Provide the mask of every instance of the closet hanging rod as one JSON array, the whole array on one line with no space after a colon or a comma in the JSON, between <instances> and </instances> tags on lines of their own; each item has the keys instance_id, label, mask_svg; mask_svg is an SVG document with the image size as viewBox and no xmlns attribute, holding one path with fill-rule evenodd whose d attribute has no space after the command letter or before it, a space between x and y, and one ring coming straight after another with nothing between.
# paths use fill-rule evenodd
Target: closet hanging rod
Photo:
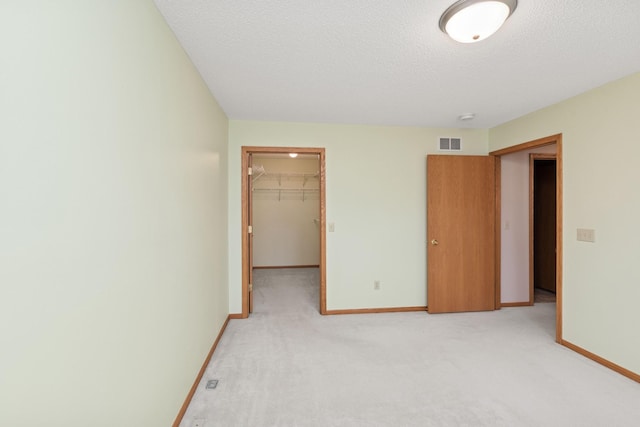
<instances>
[{"instance_id":1,"label":"closet hanging rod","mask_svg":"<svg viewBox=\"0 0 640 427\"><path fill-rule=\"evenodd\" d=\"M315 178L319 177L319 172L309 173L285 173L263 172L256 176L256 178L270 179L293 178Z\"/></svg>"},{"instance_id":2,"label":"closet hanging rod","mask_svg":"<svg viewBox=\"0 0 640 427\"><path fill-rule=\"evenodd\" d=\"M316 188L273 188L269 187L271 188L253 188L253 191L272 191L291 192L317 192L320 190Z\"/></svg>"}]
</instances>

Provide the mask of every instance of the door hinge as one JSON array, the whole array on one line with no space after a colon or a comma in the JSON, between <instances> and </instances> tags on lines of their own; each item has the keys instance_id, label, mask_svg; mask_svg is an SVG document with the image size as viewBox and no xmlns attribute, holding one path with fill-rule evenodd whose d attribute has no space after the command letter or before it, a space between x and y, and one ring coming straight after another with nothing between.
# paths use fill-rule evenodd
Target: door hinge
<instances>
[{"instance_id":1,"label":"door hinge","mask_svg":"<svg viewBox=\"0 0 640 427\"><path fill-rule=\"evenodd\" d=\"M252 234L253 229L251 225L249 225L248 228L248 234Z\"/></svg>"},{"instance_id":2,"label":"door hinge","mask_svg":"<svg viewBox=\"0 0 640 427\"><path fill-rule=\"evenodd\" d=\"M252 168L253 167L248 167L248 176L252 176L253 173Z\"/></svg>"},{"instance_id":3,"label":"door hinge","mask_svg":"<svg viewBox=\"0 0 640 427\"><path fill-rule=\"evenodd\" d=\"M250 282L248 285L249 292L252 292L253 290L253 286Z\"/></svg>"}]
</instances>

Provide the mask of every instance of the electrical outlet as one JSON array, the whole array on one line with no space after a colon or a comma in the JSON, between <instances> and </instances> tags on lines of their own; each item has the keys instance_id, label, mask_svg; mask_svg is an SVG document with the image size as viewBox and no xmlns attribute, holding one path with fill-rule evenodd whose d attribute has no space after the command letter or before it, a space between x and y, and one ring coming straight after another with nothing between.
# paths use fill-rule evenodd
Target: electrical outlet
<instances>
[{"instance_id":1,"label":"electrical outlet","mask_svg":"<svg viewBox=\"0 0 640 427\"><path fill-rule=\"evenodd\" d=\"M595 230L591 229L577 229L577 239L578 241L591 242L595 242Z\"/></svg>"},{"instance_id":2,"label":"electrical outlet","mask_svg":"<svg viewBox=\"0 0 640 427\"><path fill-rule=\"evenodd\" d=\"M380 290L380 282L379 280L375 280L374 283L374 290Z\"/></svg>"}]
</instances>

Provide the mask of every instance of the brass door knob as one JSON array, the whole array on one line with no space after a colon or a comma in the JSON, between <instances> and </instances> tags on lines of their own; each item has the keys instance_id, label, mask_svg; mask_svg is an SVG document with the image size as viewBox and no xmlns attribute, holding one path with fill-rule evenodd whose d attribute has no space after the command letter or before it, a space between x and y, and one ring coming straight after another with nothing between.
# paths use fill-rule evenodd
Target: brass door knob
<instances>
[{"instance_id":1,"label":"brass door knob","mask_svg":"<svg viewBox=\"0 0 640 427\"><path fill-rule=\"evenodd\" d=\"M432 246L433 244L434 246L439 244L439 243L436 239L432 239L431 242Z\"/></svg>"}]
</instances>

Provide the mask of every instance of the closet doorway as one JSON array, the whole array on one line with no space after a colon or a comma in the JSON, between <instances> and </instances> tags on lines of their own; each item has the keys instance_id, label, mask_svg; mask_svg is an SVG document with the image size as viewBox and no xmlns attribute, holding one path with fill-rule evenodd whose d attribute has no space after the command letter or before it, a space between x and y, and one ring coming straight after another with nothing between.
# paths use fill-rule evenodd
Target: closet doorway
<instances>
[{"instance_id":1,"label":"closet doorway","mask_svg":"<svg viewBox=\"0 0 640 427\"><path fill-rule=\"evenodd\" d=\"M255 269L308 268L318 268L319 278L319 310L322 315L326 313L326 273L325 262L326 256L325 215L325 148L277 147L242 147L242 317L246 319L253 310L253 278Z\"/></svg>"},{"instance_id":2,"label":"closet doorway","mask_svg":"<svg viewBox=\"0 0 640 427\"><path fill-rule=\"evenodd\" d=\"M555 300L556 288L556 175L556 154L530 153L530 187L529 191L530 205L530 269L531 275L530 282L531 292L535 294L534 301L546 301Z\"/></svg>"},{"instance_id":3,"label":"closet doorway","mask_svg":"<svg viewBox=\"0 0 640 427\"><path fill-rule=\"evenodd\" d=\"M496 229L497 251L500 255L497 268L500 273L497 282L501 297L500 307L526 306L534 303L532 254L533 248L532 244L533 236L531 221L531 203L530 176L530 154L544 152L555 155L555 224L552 229L555 233L555 249L552 253L555 266L556 342L562 343L562 188L562 133L542 138L488 153L497 157L497 186L497 199L500 222ZM509 170L518 170L517 175L510 175ZM524 182L524 188L520 185Z\"/></svg>"}]
</instances>

